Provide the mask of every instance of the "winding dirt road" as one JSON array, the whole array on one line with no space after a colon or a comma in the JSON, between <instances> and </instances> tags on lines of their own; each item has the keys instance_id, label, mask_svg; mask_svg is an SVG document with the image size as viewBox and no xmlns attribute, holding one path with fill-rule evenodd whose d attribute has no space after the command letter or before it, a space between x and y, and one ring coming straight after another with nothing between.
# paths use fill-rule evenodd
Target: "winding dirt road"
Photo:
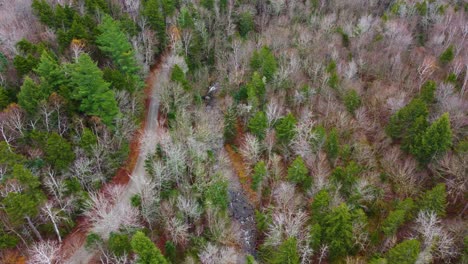
<instances>
[{"instance_id":1,"label":"winding dirt road","mask_svg":"<svg viewBox=\"0 0 468 264\"><path fill-rule=\"evenodd\" d=\"M166 55L162 56L161 60L157 66L152 69L147 79L147 85L151 87L148 91L149 100L144 128L142 134L157 134L160 129L164 129L158 123L159 98L157 96L157 88L166 85L169 80L170 72L175 63L174 54L171 50ZM141 188L146 182L146 174L144 166L144 162L146 155L144 150L149 148L145 145L140 147L137 160L133 170L130 176L130 180L118 195L118 197L114 197L115 202L109 214L118 216L123 203L130 204L130 198L134 195L138 193ZM71 238L65 243L69 243L62 248L67 248L64 255L63 263L76 264L85 264L98 262L95 258L98 252L86 249L84 244L86 235L92 232L97 232L96 227L83 224L85 226L70 235L71 236L75 235L78 238ZM82 222L86 223L88 219L83 219ZM80 233L81 235L75 234Z\"/></svg>"}]
</instances>

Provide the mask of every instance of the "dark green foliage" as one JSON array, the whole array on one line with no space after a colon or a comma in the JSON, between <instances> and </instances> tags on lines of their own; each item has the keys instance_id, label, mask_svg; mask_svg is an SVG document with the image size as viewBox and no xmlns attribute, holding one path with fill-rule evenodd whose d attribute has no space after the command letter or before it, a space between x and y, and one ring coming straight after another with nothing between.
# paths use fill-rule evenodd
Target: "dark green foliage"
<instances>
[{"instance_id":1,"label":"dark green foliage","mask_svg":"<svg viewBox=\"0 0 468 264\"><path fill-rule=\"evenodd\" d=\"M40 183L39 179L32 174L29 170L18 164L13 166L12 178L17 181L24 189L20 192L11 192L7 194L5 198L1 201L3 205L3 209L12 225L16 227L23 225L26 217L33 218L38 215L40 206L46 198L43 192L39 189Z\"/></svg>"},{"instance_id":2,"label":"dark green foliage","mask_svg":"<svg viewBox=\"0 0 468 264\"><path fill-rule=\"evenodd\" d=\"M429 125L429 123L426 118L427 117L421 116L420 116L413 122L407 130L406 134L403 137L402 144L401 148L407 152L410 152L412 148L414 148L416 144L418 144L417 140L420 140L421 135L424 133Z\"/></svg>"},{"instance_id":3,"label":"dark green foliage","mask_svg":"<svg viewBox=\"0 0 468 264\"><path fill-rule=\"evenodd\" d=\"M123 32L120 28L118 22L114 20L109 16L105 15L102 23L97 27L102 33L97 37L96 41L100 49L111 57L114 63L119 69L123 73L129 78L134 85L127 88L128 90L132 92L136 89L142 88L144 84L139 75L140 69L136 60L132 46Z\"/></svg>"},{"instance_id":4,"label":"dark green foliage","mask_svg":"<svg viewBox=\"0 0 468 264\"><path fill-rule=\"evenodd\" d=\"M138 208L140 207L142 202L141 197L139 194L137 194L133 195L130 199L130 202L133 207Z\"/></svg>"},{"instance_id":5,"label":"dark green foliage","mask_svg":"<svg viewBox=\"0 0 468 264\"><path fill-rule=\"evenodd\" d=\"M33 80L28 77L26 77L24 81L20 91L17 96L19 105L30 114L33 114L37 113L37 109L40 103L47 101L48 96L49 98L50 91L46 85L42 84L38 85Z\"/></svg>"},{"instance_id":6,"label":"dark green foliage","mask_svg":"<svg viewBox=\"0 0 468 264\"><path fill-rule=\"evenodd\" d=\"M266 91L265 88L265 84L263 80L263 79L258 72L254 72L250 81L251 82L248 82L246 86L247 92L247 99L250 105L256 109L258 107L264 103Z\"/></svg>"},{"instance_id":7,"label":"dark green foliage","mask_svg":"<svg viewBox=\"0 0 468 264\"><path fill-rule=\"evenodd\" d=\"M270 258L267 263L274 264L299 264L300 262L300 258L299 253L297 249L297 242L295 238L291 237L286 240L279 246L277 250L273 250Z\"/></svg>"},{"instance_id":8,"label":"dark green foliage","mask_svg":"<svg viewBox=\"0 0 468 264\"><path fill-rule=\"evenodd\" d=\"M246 258L246 264L257 264L257 262L256 262L254 257L251 255L247 255Z\"/></svg>"},{"instance_id":9,"label":"dark green foliage","mask_svg":"<svg viewBox=\"0 0 468 264\"><path fill-rule=\"evenodd\" d=\"M296 184L301 188L305 190L306 190L311 187L312 183L312 178L309 174L308 168L306 166L301 156L298 156L292 163L289 167L288 169L287 176L288 180Z\"/></svg>"},{"instance_id":10,"label":"dark green foliage","mask_svg":"<svg viewBox=\"0 0 468 264\"><path fill-rule=\"evenodd\" d=\"M294 137L296 133L296 129L295 131L297 121L295 117L290 113L285 116L279 119L276 125L275 124L276 133L278 138L282 143L289 144L289 143Z\"/></svg>"},{"instance_id":11,"label":"dark green foliage","mask_svg":"<svg viewBox=\"0 0 468 264\"><path fill-rule=\"evenodd\" d=\"M181 8L179 17L178 18L178 22L179 26L183 29L189 29L194 27L194 22L191 14L189 10L185 6Z\"/></svg>"},{"instance_id":12,"label":"dark green foliage","mask_svg":"<svg viewBox=\"0 0 468 264\"><path fill-rule=\"evenodd\" d=\"M465 236L463 241L464 243L463 250L461 258L461 263L468 263L468 235L466 236Z\"/></svg>"},{"instance_id":13,"label":"dark green foliage","mask_svg":"<svg viewBox=\"0 0 468 264\"><path fill-rule=\"evenodd\" d=\"M0 53L0 73L5 72L7 70L8 66L8 61L5 55L1 52Z\"/></svg>"},{"instance_id":14,"label":"dark green foliage","mask_svg":"<svg viewBox=\"0 0 468 264\"><path fill-rule=\"evenodd\" d=\"M239 34L243 37L245 38L249 32L253 31L255 26L254 22L254 18L250 12L244 12L239 15L238 24L238 26Z\"/></svg>"},{"instance_id":15,"label":"dark green foliage","mask_svg":"<svg viewBox=\"0 0 468 264\"><path fill-rule=\"evenodd\" d=\"M265 138L266 130L268 127L268 122L266 114L262 111L258 111L249 121L248 126L250 132L256 136L261 140Z\"/></svg>"},{"instance_id":16,"label":"dark green foliage","mask_svg":"<svg viewBox=\"0 0 468 264\"><path fill-rule=\"evenodd\" d=\"M115 90L126 90L130 88L128 87L134 87L134 85L133 80L119 70L106 67L106 68L103 69L103 78L106 82L110 83L110 87Z\"/></svg>"},{"instance_id":17,"label":"dark green foliage","mask_svg":"<svg viewBox=\"0 0 468 264\"><path fill-rule=\"evenodd\" d=\"M206 8L206 9L211 10L215 7L214 6L215 1L213 0L200 0L201 7L202 6Z\"/></svg>"},{"instance_id":18,"label":"dark green foliage","mask_svg":"<svg viewBox=\"0 0 468 264\"><path fill-rule=\"evenodd\" d=\"M428 115L428 111L426 103L422 100L418 98L419 99L414 99L407 105L399 110L393 115L391 117L386 129L387 134L391 137L395 139L403 138L407 133L408 128L414 123L417 118L421 117L426 119Z\"/></svg>"},{"instance_id":19,"label":"dark green foliage","mask_svg":"<svg viewBox=\"0 0 468 264\"><path fill-rule=\"evenodd\" d=\"M451 147L452 143L452 134L449 116L447 112L438 119L433 123L423 132L421 132L415 136L413 141L409 148L409 152L414 155L419 162L423 164L428 164L435 155L444 153L446 151Z\"/></svg>"},{"instance_id":20,"label":"dark green foliage","mask_svg":"<svg viewBox=\"0 0 468 264\"><path fill-rule=\"evenodd\" d=\"M19 239L16 235L12 235L7 233L4 231L5 229L4 227L0 225L0 250L9 249L9 248L13 248L19 243Z\"/></svg>"},{"instance_id":21,"label":"dark green foliage","mask_svg":"<svg viewBox=\"0 0 468 264\"><path fill-rule=\"evenodd\" d=\"M133 236L131 240L131 246L133 250L137 255L137 259L136 264L167 264L169 263L164 257L159 250L149 238L145 236L145 234L138 230Z\"/></svg>"},{"instance_id":22,"label":"dark green foliage","mask_svg":"<svg viewBox=\"0 0 468 264\"><path fill-rule=\"evenodd\" d=\"M88 11L88 12L93 13L100 11L102 11L106 13L110 12L109 11L107 4L105 0L85 0L85 5Z\"/></svg>"},{"instance_id":23,"label":"dark green foliage","mask_svg":"<svg viewBox=\"0 0 468 264\"><path fill-rule=\"evenodd\" d=\"M56 133L54 132L48 137L47 142L45 149L45 160L51 164L55 169L60 170L64 170L68 168L75 158L75 155L72 148L71 144L66 140Z\"/></svg>"},{"instance_id":24,"label":"dark green foliage","mask_svg":"<svg viewBox=\"0 0 468 264\"><path fill-rule=\"evenodd\" d=\"M321 149L324 145L327 137L325 128L323 126L319 125L319 126L313 128L312 132L311 132L314 136L312 138L310 143L313 150L317 151Z\"/></svg>"},{"instance_id":25,"label":"dark green foliage","mask_svg":"<svg viewBox=\"0 0 468 264\"><path fill-rule=\"evenodd\" d=\"M361 168L353 160L345 167L338 166L332 173L331 177L331 181L336 185L341 184L340 192L346 197L350 197L353 193L353 188L357 181L360 171L361 173Z\"/></svg>"},{"instance_id":26,"label":"dark green foliage","mask_svg":"<svg viewBox=\"0 0 468 264\"><path fill-rule=\"evenodd\" d=\"M46 0L33 0L32 5L32 7L35 13L39 18L40 22L48 26L53 28L56 24L54 10L47 2Z\"/></svg>"},{"instance_id":27,"label":"dark green foliage","mask_svg":"<svg viewBox=\"0 0 468 264\"><path fill-rule=\"evenodd\" d=\"M314 250L318 250L321 244L321 238L322 230L321 226L317 223L310 227L310 233L309 231L310 237L310 241L309 239L310 247Z\"/></svg>"},{"instance_id":28,"label":"dark green foliage","mask_svg":"<svg viewBox=\"0 0 468 264\"><path fill-rule=\"evenodd\" d=\"M352 217L349 209L346 204L342 203L342 204L335 208L325 217L324 222L322 226L323 232L323 242L329 245L330 255L330 259L336 259L347 255L353 247L353 228Z\"/></svg>"},{"instance_id":29,"label":"dark green foliage","mask_svg":"<svg viewBox=\"0 0 468 264\"><path fill-rule=\"evenodd\" d=\"M86 54L81 54L76 64L71 65L71 82L74 86L74 91L73 95L75 99L80 100L80 110L91 116L97 116L101 118L103 123L110 127L114 120L119 114L119 110L115 99L114 92L109 89L109 84L103 80L103 74L90 57Z\"/></svg>"},{"instance_id":30,"label":"dark green foliage","mask_svg":"<svg viewBox=\"0 0 468 264\"><path fill-rule=\"evenodd\" d=\"M420 243L418 240L412 239L410 240L406 240L401 243L397 244L394 248L390 249L388 253L387 254L387 259L389 264L391 263L406 264L413 264L416 262L420 249Z\"/></svg>"},{"instance_id":31,"label":"dark green foliage","mask_svg":"<svg viewBox=\"0 0 468 264\"><path fill-rule=\"evenodd\" d=\"M130 239L127 234L117 233L111 233L108 241L108 245L110 252L111 252L117 256L123 256L124 254L128 255L131 251Z\"/></svg>"},{"instance_id":32,"label":"dark green foliage","mask_svg":"<svg viewBox=\"0 0 468 264\"><path fill-rule=\"evenodd\" d=\"M165 246L165 255L167 259L173 263L176 263L176 257L177 255L176 248L175 244L171 241L166 241Z\"/></svg>"},{"instance_id":33,"label":"dark green foliage","mask_svg":"<svg viewBox=\"0 0 468 264\"><path fill-rule=\"evenodd\" d=\"M328 214L329 210L330 202L331 199L327 190L323 189L322 189L315 195L313 201L311 205L311 217L314 222L320 223L322 224L325 217Z\"/></svg>"},{"instance_id":34,"label":"dark green foliage","mask_svg":"<svg viewBox=\"0 0 468 264\"><path fill-rule=\"evenodd\" d=\"M0 165L1 165L7 168L9 167L11 168L15 165L19 165L25 161L24 157L15 153L15 149L13 148L10 149L5 141L0 141Z\"/></svg>"},{"instance_id":35,"label":"dark green foliage","mask_svg":"<svg viewBox=\"0 0 468 264\"><path fill-rule=\"evenodd\" d=\"M435 92L437 88L437 86L435 82L433 81L426 81L421 88L420 94L419 98L425 102L426 104L430 104L434 102L435 96Z\"/></svg>"},{"instance_id":36,"label":"dark green foliage","mask_svg":"<svg viewBox=\"0 0 468 264\"><path fill-rule=\"evenodd\" d=\"M11 102L7 92L5 88L1 86L0 87L0 111L1 111L8 106Z\"/></svg>"},{"instance_id":37,"label":"dark green foliage","mask_svg":"<svg viewBox=\"0 0 468 264\"><path fill-rule=\"evenodd\" d=\"M277 62L275 57L268 47L264 46L258 51L254 52L250 62L250 65L253 71L257 71L259 72L261 76L265 76L268 82L272 81L275 74L277 70L278 66Z\"/></svg>"},{"instance_id":38,"label":"dark green foliage","mask_svg":"<svg viewBox=\"0 0 468 264\"><path fill-rule=\"evenodd\" d=\"M237 132L236 127L237 117L236 112L234 108L228 108L225 114L224 115L224 139L226 143L232 143L236 136Z\"/></svg>"},{"instance_id":39,"label":"dark green foliage","mask_svg":"<svg viewBox=\"0 0 468 264\"><path fill-rule=\"evenodd\" d=\"M83 132L81 136L79 144L81 148L82 148L89 154L91 153L93 148L97 143L97 138L95 134L88 128L84 128Z\"/></svg>"},{"instance_id":40,"label":"dark green foliage","mask_svg":"<svg viewBox=\"0 0 468 264\"><path fill-rule=\"evenodd\" d=\"M331 61L327 67L326 70L330 75L328 79L328 84L331 88L336 89L337 89L340 83L340 79L337 72L336 67L336 62L332 61Z\"/></svg>"},{"instance_id":41,"label":"dark green foliage","mask_svg":"<svg viewBox=\"0 0 468 264\"><path fill-rule=\"evenodd\" d=\"M255 210L255 221L257 229L259 232L263 232L267 230L268 227L271 222L271 216L265 213L260 212L262 211Z\"/></svg>"},{"instance_id":42,"label":"dark green foliage","mask_svg":"<svg viewBox=\"0 0 468 264\"><path fill-rule=\"evenodd\" d=\"M339 152L339 148L338 133L336 129L337 128L333 128L328 135L326 140L325 143L325 150L327 154L329 159L333 161L334 160L338 157Z\"/></svg>"},{"instance_id":43,"label":"dark green foliage","mask_svg":"<svg viewBox=\"0 0 468 264\"><path fill-rule=\"evenodd\" d=\"M406 212L403 210L394 210L396 211L391 211L382 224L382 229L383 233L387 236L395 235L397 230L405 221Z\"/></svg>"},{"instance_id":44,"label":"dark green foliage","mask_svg":"<svg viewBox=\"0 0 468 264\"><path fill-rule=\"evenodd\" d=\"M206 202L215 206L224 211L228 208L229 199L228 190L228 184L226 181L222 180L215 180L217 181L213 181L210 185L205 188L204 193L205 200Z\"/></svg>"},{"instance_id":45,"label":"dark green foliage","mask_svg":"<svg viewBox=\"0 0 468 264\"><path fill-rule=\"evenodd\" d=\"M102 238L97 234L95 233L90 233L86 238L85 247L86 249L91 250L95 248L95 247L103 242Z\"/></svg>"},{"instance_id":46,"label":"dark green foliage","mask_svg":"<svg viewBox=\"0 0 468 264\"><path fill-rule=\"evenodd\" d=\"M442 64L447 64L453 60L455 56L454 51L454 47L455 46L451 45L440 55L439 60Z\"/></svg>"},{"instance_id":47,"label":"dark green foliage","mask_svg":"<svg viewBox=\"0 0 468 264\"><path fill-rule=\"evenodd\" d=\"M176 9L176 5L178 4L178 0L161 0L162 7L165 15L167 17L169 17L173 15Z\"/></svg>"},{"instance_id":48,"label":"dark green foliage","mask_svg":"<svg viewBox=\"0 0 468 264\"><path fill-rule=\"evenodd\" d=\"M186 78L185 74L181 68L177 65L175 65L172 70L171 75L171 80L178 83L183 87L185 91L190 91L191 89L191 88Z\"/></svg>"},{"instance_id":49,"label":"dark green foliage","mask_svg":"<svg viewBox=\"0 0 468 264\"><path fill-rule=\"evenodd\" d=\"M266 165L264 161L259 161L254 167L252 177L252 183L251 188L254 190L258 190L258 189L262 182L265 177L266 177L267 173L267 169Z\"/></svg>"},{"instance_id":50,"label":"dark green foliage","mask_svg":"<svg viewBox=\"0 0 468 264\"><path fill-rule=\"evenodd\" d=\"M418 202L418 210L425 211L434 212L440 217L446 216L446 207L447 203L446 196L447 196L446 191L446 187L444 183L439 183L432 189L425 192L420 198Z\"/></svg>"},{"instance_id":51,"label":"dark green foliage","mask_svg":"<svg viewBox=\"0 0 468 264\"><path fill-rule=\"evenodd\" d=\"M347 110L352 114L354 114L354 111L358 108L359 108L361 104L361 100L359 95L355 90L349 89L345 94L343 99Z\"/></svg>"},{"instance_id":52,"label":"dark green foliage","mask_svg":"<svg viewBox=\"0 0 468 264\"><path fill-rule=\"evenodd\" d=\"M59 87L67 82L65 74L58 62L54 59L50 53L44 51L41 55L39 63L37 67L34 71L41 77L41 82L45 82L47 86L49 86L51 91L58 91Z\"/></svg>"},{"instance_id":53,"label":"dark green foliage","mask_svg":"<svg viewBox=\"0 0 468 264\"><path fill-rule=\"evenodd\" d=\"M143 12L144 16L148 19L148 22L151 28L156 31L160 49L162 52L167 44L166 27L166 21L164 16L162 10L161 4L159 0L149 0L145 3Z\"/></svg>"}]
</instances>

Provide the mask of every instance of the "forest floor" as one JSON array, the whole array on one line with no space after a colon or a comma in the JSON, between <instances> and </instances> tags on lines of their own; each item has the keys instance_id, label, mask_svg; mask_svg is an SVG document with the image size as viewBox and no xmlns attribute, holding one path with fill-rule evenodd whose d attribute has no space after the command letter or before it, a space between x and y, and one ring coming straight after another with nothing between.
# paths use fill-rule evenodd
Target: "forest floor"
<instances>
[{"instance_id":1,"label":"forest floor","mask_svg":"<svg viewBox=\"0 0 468 264\"><path fill-rule=\"evenodd\" d=\"M118 197L114 198L116 201L112 209L113 211L120 203L130 203L130 198L139 191L139 189L146 181L146 175L144 165L144 161L146 157L144 150L149 148L140 148L139 138L146 133L161 133L160 129L165 129L159 125L158 119L159 105L159 99L157 96L157 89L166 83L169 79L170 73L175 60L169 59L175 54L171 51L162 56L152 68L146 80L146 85L147 101L146 105L147 109L145 121L142 123L142 127L135 135L136 139L132 145L132 150L128 160L126 168L119 170L114 179L100 190L103 192L113 185L125 185L125 187ZM93 227L89 223L88 219L83 217L78 223L75 229L64 241L61 248L64 263L75 264L99 263L96 252L85 248L86 235L93 231ZM127 171L132 171L131 176Z\"/></svg>"}]
</instances>

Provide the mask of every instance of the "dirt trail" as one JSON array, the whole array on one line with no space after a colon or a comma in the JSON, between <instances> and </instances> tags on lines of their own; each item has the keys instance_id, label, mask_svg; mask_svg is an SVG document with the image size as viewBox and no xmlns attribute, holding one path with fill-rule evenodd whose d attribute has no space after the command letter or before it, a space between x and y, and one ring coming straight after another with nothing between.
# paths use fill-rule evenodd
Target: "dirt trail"
<instances>
[{"instance_id":1,"label":"dirt trail","mask_svg":"<svg viewBox=\"0 0 468 264\"><path fill-rule=\"evenodd\" d=\"M163 56L156 67L152 68L151 72L147 78L147 93L148 98L146 119L144 122L143 134L157 134L159 130L163 128L158 125L159 98L157 96L157 89L166 83L169 79L170 72L175 62L174 53L170 51L169 53ZM87 234L94 231L94 228L87 223L87 219L80 219L80 226L71 234L67 238L62 247L65 249L63 262L71 264L82 264L95 263L94 257L98 252L91 252L85 249L84 244L85 238ZM124 189L115 200L117 204L130 203L130 198L139 191L146 182L146 175L144 166L144 162L146 155L144 151L148 146L138 149L138 156L129 180ZM127 181L120 181L120 180L113 184L120 184ZM117 210L116 205L110 210Z\"/></svg>"},{"instance_id":2,"label":"dirt trail","mask_svg":"<svg viewBox=\"0 0 468 264\"><path fill-rule=\"evenodd\" d=\"M229 206L230 216L233 222L239 226L240 235L240 240L243 252L255 256L256 254L256 237L257 239L254 207L258 200L256 193L250 189L250 181L245 170L245 166L239 154L234 151L230 145L226 145L225 148L228 154L231 163L232 169L229 180L230 183L229 188L229 195L230 201Z\"/></svg>"}]
</instances>

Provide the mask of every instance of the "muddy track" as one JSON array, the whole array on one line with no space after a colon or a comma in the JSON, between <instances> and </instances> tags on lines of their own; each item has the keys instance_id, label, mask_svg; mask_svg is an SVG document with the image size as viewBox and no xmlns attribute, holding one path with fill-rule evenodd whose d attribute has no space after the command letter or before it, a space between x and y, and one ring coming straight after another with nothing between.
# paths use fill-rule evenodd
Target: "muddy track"
<instances>
[{"instance_id":1,"label":"muddy track","mask_svg":"<svg viewBox=\"0 0 468 264\"><path fill-rule=\"evenodd\" d=\"M173 65L170 65L173 60L170 59L174 52L169 49L157 60L146 79L146 84L145 93L147 98L145 103L146 107L145 119L142 123L141 127L132 142L132 146L129 157L124 168L120 169L112 180L99 191L105 193L106 189L114 185L124 185L125 187L116 199L113 211L118 203L129 203L131 196L137 193L142 184L144 184L146 176L144 166L145 155L140 147L140 136L146 133L158 133L158 129L163 129L158 124L159 99L156 92L162 83L167 82L169 75ZM77 226L73 232L65 238L61 247L63 259L62 263L78 264L99 263L96 259L98 252L86 250L84 245L87 234L93 231L93 227L85 217L81 217L78 221Z\"/></svg>"}]
</instances>

